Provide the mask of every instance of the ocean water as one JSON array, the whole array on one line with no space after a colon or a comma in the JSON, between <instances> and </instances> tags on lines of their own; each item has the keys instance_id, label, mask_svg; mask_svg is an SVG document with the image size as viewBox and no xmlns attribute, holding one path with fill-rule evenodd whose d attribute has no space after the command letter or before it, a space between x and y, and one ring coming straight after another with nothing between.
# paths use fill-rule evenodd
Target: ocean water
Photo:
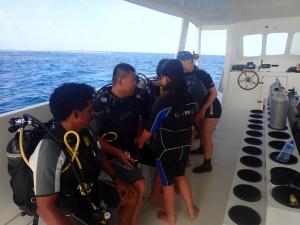
<instances>
[{"instance_id":1,"label":"ocean water","mask_svg":"<svg viewBox=\"0 0 300 225\"><path fill-rule=\"evenodd\" d=\"M35 104L47 101L54 88L66 82L83 82L93 86L97 89L111 81L112 72L115 65L122 62L125 62L133 65L138 73L142 73L148 76L155 75L156 66L161 58L173 58L175 54L147 53L104 52L41 52L19 51L0 51L0 113L6 112ZM200 67L210 73L217 86L223 73L224 61L224 56L207 56L203 55L201 59Z\"/></svg>"}]
</instances>

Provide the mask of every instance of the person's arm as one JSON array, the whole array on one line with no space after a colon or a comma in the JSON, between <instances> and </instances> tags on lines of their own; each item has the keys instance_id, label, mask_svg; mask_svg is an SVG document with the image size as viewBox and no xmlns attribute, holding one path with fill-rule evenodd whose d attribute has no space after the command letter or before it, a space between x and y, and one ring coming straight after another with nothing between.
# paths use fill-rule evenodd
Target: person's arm
<instances>
[{"instance_id":1,"label":"person's arm","mask_svg":"<svg viewBox=\"0 0 300 225\"><path fill-rule=\"evenodd\" d=\"M205 113L207 110L213 103L217 96L217 91L215 87L213 87L209 89L209 95L203 106L202 106L196 116L195 121L196 125L199 125L200 121L204 118L205 114Z\"/></svg>"},{"instance_id":2,"label":"person's arm","mask_svg":"<svg viewBox=\"0 0 300 225\"><path fill-rule=\"evenodd\" d=\"M111 154L116 156L118 158L124 163L130 167L133 167L133 165L131 165L137 161L129 156L131 155L126 154L120 149L110 144L101 138L98 138L99 141L101 146L105 153Z\"/></svg>"},{"instance_id":3,"label":"person's arm","mask_svg":"<svg viewBox=\"0 0 300 225\"><path fill-rule=\"evenodd\" d=\"M40 197L36 197L37 208L37 212L38 214L44 221L47 225L72 225L72 224L61 212L56 206L56 202L58 198L58 194L54 194L54 195Z\"/></svg>"},{"instance_id":4,"label":"person's arm","mask_svg":"<svg viewBox=\"0 0 300 225\"><path fill-rule=\"evenodd\" d=\"M138 148L141 149L143 148L145 141L151 137L151 133L149 132L145 129L144 129L141 135L136 138L135 142Z\"/></svg>"},{"instance_id":5,"label":"person's arm","mask_svg":"<svg viewBox=\"0 0 300 225\"><path fill-rule=\"evenodd\" d=\"M116 186L116 187L121 198L122 198L122 196L126 195L128 191L128 189L125 183L117 177L117 175L111 164L104 153L103 155L102 153L100 161L100 168L108 174L112 179L115 182Z\"/></svg>"}]
</instances>

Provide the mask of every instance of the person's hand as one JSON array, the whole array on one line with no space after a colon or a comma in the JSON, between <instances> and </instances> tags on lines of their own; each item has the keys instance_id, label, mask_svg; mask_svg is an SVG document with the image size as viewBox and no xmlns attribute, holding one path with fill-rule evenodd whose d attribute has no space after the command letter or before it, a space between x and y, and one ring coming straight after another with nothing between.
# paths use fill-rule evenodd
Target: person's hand
<instances>
[{"instance_id":1,"label":"person's hand","mask_svg":"<svg viewBox=\"0 0 300 225\"><path fill-rule=\"evenodd\" d=\"M136 146L140 149L142 149L144 147L144 143L140 137L140 136L136 138L135 141Z\"/></svg>"},{"instance_id":2,"label":"person's hand","mask_svg":"<svg viewBox=\"0 0 300 225\"><path fill-rule=\"evenodd\" d=\"M197 127L199 127L200 123L204 118L206 110L207 109L201 109L196 115L195 120L194 120Z\"/></svg>"},{"instance_id":3,"label":"person's hand","mask_svg":"<svg viewBox=\"0 0 300 225\"><path fill-rule=\"evenodd\" d=\"M131 157L130 154L126 153L121 150L120 150L117 156L121 162L122 162L131 168L133 168L133 166L136 161L136 160Z\"/></svg>"}]
</instances>

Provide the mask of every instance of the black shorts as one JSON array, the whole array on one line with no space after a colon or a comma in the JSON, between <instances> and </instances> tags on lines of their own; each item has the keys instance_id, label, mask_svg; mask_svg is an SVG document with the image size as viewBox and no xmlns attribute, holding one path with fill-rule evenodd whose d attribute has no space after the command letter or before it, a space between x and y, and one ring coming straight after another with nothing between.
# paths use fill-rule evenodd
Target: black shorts
<instances>
[{"instance_id":1,"label":"black shorts","mask_svg":"<svg viewBox=\"0 0 300 225\"><path fill-rule=\"evenodd\" d=\"M157 169L160 176L161 184L164 186L168 186L173 184L176 177L185 175L185 169L189 158L189 154L190 146L186 147L180 148L169 150L163 153L160 158L157 158L156 161Z\"/></svg>"},{"instance_id":2,"label":"black shorts","mask_svg":"<svg viewBox=\"0 0 300 225\"><path fill-rule=\"evenodd\" d=\"M211 106L206 110L205 115L204 117L207 118L220 118L222 113L222 109L220 101L216 98L213 103L212 106Z\"/></svg>"},{"instance_id":3,"label":"black shorts","mask_svg":"<svg viewBox=\"0 0 300 225\"><path fill-rule=\"evenodd\" d=\"M132 168L125 164L117 158L113 157L115 158L111 158L110 161L112 165L115 170L118 177L122 180L129 184L132 184L139 180L141 180L145 178L142 176L141 169L136 166L138 165L133 165L133 167Z\"/></svg>"}]
</instances>

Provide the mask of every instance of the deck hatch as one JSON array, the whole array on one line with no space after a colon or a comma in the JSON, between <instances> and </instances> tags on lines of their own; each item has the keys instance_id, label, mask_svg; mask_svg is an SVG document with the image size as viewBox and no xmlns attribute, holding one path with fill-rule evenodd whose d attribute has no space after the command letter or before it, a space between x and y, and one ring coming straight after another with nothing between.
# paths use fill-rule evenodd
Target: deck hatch
<instances>
[{"instance_id":1,"label":"deck hatch","mask_svg":"<svg viewBox=\"0 0 300 225\"><path fill-rule=\"evenodd\" d=\"M257 172L253 170L247 169L242 169L237 172L238 177L243 180L249 182L260 182L262 180L262 176Z\"/></svg>"},{"instance_id":2,"label":"deck hatch","mask_svg":"<svg viewBox=\"0 0 300 225\"><path fill-rule=\"evenodd\" d=\"M262 160L259 159L259 158L252 156L244 156L240 158L240 161L243 165L256 168L259 167L263 166L262 165Z\"/></svg>"},{"instance_id":3,"label":"deck hatch","mask_svg":"<svg viewBox=\"0 0 300 225\"><path fill-rule=\"evenodd\" d=\"M237 197L245 201L252 202L259 201L261 198L261 194L260 190L253 186L245 184L239 184L234 187L233 192L236 196Z\"/></svg>"}]
</instances>

